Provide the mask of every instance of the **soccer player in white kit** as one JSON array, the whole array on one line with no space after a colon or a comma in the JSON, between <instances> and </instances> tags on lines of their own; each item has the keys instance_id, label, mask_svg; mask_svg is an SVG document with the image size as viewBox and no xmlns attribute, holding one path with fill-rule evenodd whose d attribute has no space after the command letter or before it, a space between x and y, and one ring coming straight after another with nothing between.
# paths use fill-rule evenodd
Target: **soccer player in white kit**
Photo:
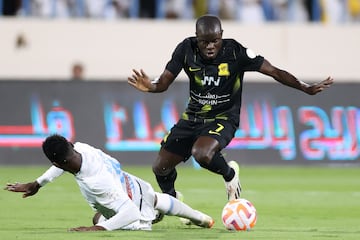
<instances>
[{"instance_id":1,"label":"soccer player in white kit","mask_svg":"<svg viewBox=\"0 0 360 240\"><path fill-rule=\"evenodd\" d=\"M72 231L85 231L116 230L120 229L127 230L151 230L152 222L155 218L155 211L159 211L167 215L173 215L188 219L188 223L207 228L211 228L215 221L209 216L199 211L193 209L189 206L175 198L167 194L155 192L152 186L147 182L137 177L122 170L119 162L115 159L102 151L87 144L79 142L73 144L61 135L55 134L46 138L42 146L44 153L53 165L41 176L33 182L27 183L7 183L5 190L16 192L24 192L23 197L31 196L37 193L40 188L66 172L73 174L84 198L96 212L93 219L94 226L85 227L83 226L69 229Z\"/></svg>"}]
</instances>

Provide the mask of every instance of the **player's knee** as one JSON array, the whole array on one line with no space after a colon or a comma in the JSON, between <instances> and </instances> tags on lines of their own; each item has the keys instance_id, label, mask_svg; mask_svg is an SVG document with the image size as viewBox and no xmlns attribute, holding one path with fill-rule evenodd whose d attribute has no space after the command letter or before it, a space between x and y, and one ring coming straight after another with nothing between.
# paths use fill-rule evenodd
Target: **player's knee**
<instances>
[{"instance_id":1,"label":"player's knee","mask_svg":"<svg viewBox=\"0 0 360 240\"><path fill-rule=\"evenodd\" d=\"M211 152L205 149L199 148L193 148L192 151L192 155L197 162L201 165L204 165L209 164L214 154Z\"/></svg>"},{"instance_id":2,"label":"player's knee","mask_svg":"<svg viewBox=\"0 0 360 240\"><path fill-rule=\"evenodd\" d=\"M172 172L173 168L169 168L161 165L162 164L153 164L152 169L153 173L157 176L166 176Z\"/></svg>"}]
</instances>

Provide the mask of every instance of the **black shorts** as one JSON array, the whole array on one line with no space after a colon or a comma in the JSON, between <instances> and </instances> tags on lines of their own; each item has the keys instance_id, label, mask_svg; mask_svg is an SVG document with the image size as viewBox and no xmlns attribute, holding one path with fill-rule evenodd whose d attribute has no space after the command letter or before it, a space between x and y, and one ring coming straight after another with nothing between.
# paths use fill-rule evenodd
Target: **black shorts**
<instances>
[{"instance_id":1,"label":"black shorts","mask_svg":"<svg viewBox=\"0 0 360 240\"><path fill-rule=\"evenodd\" d=\"M217 140L220 145L220 149L225 148L230 142L233 138L236 130L237 130L237 126L230 121L223 120L219 119L215 119L214 121L204 123L200 122L192 122L194 121L180 119L171 129L169 133L164 138L161 144L163 148L170 152L184 157L185 162L191 155L192 146L197 139L201 136L208 136L213 138Z\"/></svg>"}]
</instances>

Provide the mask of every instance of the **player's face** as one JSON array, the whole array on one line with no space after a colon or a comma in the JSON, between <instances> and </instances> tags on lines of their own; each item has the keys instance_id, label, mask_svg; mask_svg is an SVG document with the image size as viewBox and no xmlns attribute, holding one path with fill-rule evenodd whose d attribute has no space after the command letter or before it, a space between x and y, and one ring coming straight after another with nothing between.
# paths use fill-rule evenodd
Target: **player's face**
<instances>
[{"instance_id":1,"label":"player's face","mask_svg":"<svg viewBox=\"0 0 360 240\"><path fill-rule=\"evenodd\" d=\"M215 59L222 45L222 31L217 31L219 32L201 33L197 34L197 44L201 54L205 59Z\"/></svg>"},{"instance_id":2,"label":"player's face","mask_svg":"<svg viewBox=\"0 0 360 240\"><path fill-rule=\"evenodd\" d=\"M74 165L75 167L79 162L81 166L81 155L73 148L73 144L69 142L68 141L69 147L69 149L65 156L65 157L63 160L63 162L53 162L53 165L66 171L73 173L77 172L77 169L74 169Z\"/></svg>"}]
</instances>

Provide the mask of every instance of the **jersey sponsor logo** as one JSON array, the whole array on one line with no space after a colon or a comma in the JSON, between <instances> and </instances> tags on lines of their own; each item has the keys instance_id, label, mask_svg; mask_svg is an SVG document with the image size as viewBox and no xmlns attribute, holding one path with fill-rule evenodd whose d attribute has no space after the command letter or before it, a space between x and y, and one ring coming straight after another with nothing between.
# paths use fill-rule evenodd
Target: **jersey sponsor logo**
<instances>
[{"instance_id":1,"label":"jersey sponsor logo","mask_svg":"<svg viewBox=\"0 0 360 240\"><path fill-rule=\"evenodd\" d=\"M219 76L229 76L230 74L228 67L228 63L221 63L218 67L219 70L218 73Z\"/></svg>"},{"instance_id":2,"label":"jersey sponsor logo","mask_svg":"<svg viewBox=\"0 0 360 240\"><path fill-rule=\"evenodd\" d=\"M207 109L209 107L207 106L216 105L218 104L218 101L216 100L203 99L199 99L198 102L203 105L206 106Z\"/></svg>"},{"instance_id":3,"label":"jersey sponsor logo","mask_svg":"<svg viewBox=\"0 0 360 240\"><path fill-rule=\"evenodd\" d=\"M220 77L216 78L218 79L216 81L215 78L212 76L204 76L204 77L202 81L202 85L210 85L208 86L212 85L219 86L220 82Z\"/></svg>"},{"instance_id":4,"label":"jersey sponsor logo","mask_svg":"<svg viewBox=\"0 0 360 240\"><path fill-rule=\"evenodd\" d=\"M218 99L222 97L216 94L207 93L206 95L201 95L201 94L197 96L198 98L198 100L197 100L200 104L204 105L201 110L207 112L211 110L213 105L217 105L218 103ZM221 103L222 102L224 101L220 99Z\"/></svg>"},{"instance_id":5,"label":"jersey sponsor logo","mask_svg":"<svg viewBox=\"0 0 360 240\"><path fill-rule=\"evenodd\" d=\"M200 68L195 68L189 67L189 71L192 72L200 71L202 69Z\"/></svg>"}]
</instances>

